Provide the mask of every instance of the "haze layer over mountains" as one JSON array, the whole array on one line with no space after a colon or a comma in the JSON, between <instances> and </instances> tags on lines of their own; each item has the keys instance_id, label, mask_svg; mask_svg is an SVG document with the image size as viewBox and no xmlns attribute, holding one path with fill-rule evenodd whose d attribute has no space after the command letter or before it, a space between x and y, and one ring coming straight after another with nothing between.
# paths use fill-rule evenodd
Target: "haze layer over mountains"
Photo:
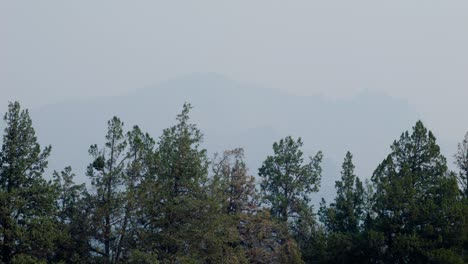
<instances>
[{"instance_id":1,"label":"haze layer over mountains","mask_svg":"<svg viewBox=\"0 0 468 264\"><path fill-rule=\"evenodd\" d=\"M174 79L120 96L99 97L91 100L66 102L50 105L30 110L41 145L52 144L53 150L49 163L49 170L59 170L70 164L76 172L80 181L87 181L85 174L86 167L90 161L88 150L90 144L103 144L108 119L115 115L123 120L127 129L137 124L157 140L163 129L172 125L184 102L190 102L194 108L191 114L192 121L196 123L205 135L204 143L211 157L214 153L238 147L244 148L250 172L255 175L262 162L272 151L272 143L286 136L303 137L305 154L312 156L319 150L324 151L323 173L321 195L327 197L329 193L333 193L334 183L339 177L341 162L347 150L354 153L357 173L360 177L369 178L376 167L388 153L390 144L404 131L410 129L420 116L405 101L380 94L364 92L350 99L334 100L320 96L301 97L279 91L238 82L217 74L193 74ZM447 143L442 140L442 146L448 145L448 149L443 149L446 156L450 159L456 143Z\"/></svg>"}]
</instances>

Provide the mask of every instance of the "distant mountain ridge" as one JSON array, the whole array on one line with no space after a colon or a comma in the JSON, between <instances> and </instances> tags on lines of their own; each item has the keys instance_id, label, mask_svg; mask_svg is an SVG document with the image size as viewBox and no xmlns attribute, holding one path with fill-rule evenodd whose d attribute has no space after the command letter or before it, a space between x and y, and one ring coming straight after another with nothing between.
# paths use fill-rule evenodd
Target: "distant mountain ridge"
<instances>
[{"instance_id":1,"label":"distant mountain ridge","mask_svg":"<svg viewBox=\"0 0 468 264\"><path fill-rule=\"evenodd\" d=\"M193 74L170 80L155 86L148 87L124 95L100 98L84 101L58 103L30 110L41 144L51 144L53 149L49 168L59 170L70 164L77 173L79 180L85 181L84 171L90 160L87 153L90 144L103 144L107 121L116 114L123 120L127 129L136 124L149 133L157 140L163 129L172 125L184 102L190 102L194 107L191 120L196 123L205 135L205 146L211 155L229 148L244 147L251 174L256 174L261 163L272 151L271 144L281 138L290 135L303 138L306 155L314 155L319 149L325 153L324 174L322 182L322 192L334 194L334 181L338 178L342 160L347 149L354 153L357 173L361 177L369 177L373 170L389 151L389 145L405 130L410 129L418 118L417 112L408 105L406 101L389 97L384 95L366 92L349 99L333 100L320 96L301 97L280 91L237 82L217 74Z\"/></svg>"}]
</instances>

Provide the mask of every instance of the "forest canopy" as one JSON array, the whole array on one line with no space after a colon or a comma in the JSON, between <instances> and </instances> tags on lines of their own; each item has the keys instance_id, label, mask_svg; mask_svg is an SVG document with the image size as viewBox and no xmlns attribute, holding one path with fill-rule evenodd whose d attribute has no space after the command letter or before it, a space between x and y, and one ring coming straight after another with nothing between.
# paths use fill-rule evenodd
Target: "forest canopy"
<instances>
[{"instance_id":1,"label":"forest canopy","mask_svg":"<svg viewBox=\"0 0 468 264\"><path fill-rule=\"evenodd\" d=\"M47 175L48 157L53 150L51 146L40 147L29 112L17 102L11 102L3 118L5 127L0 155L0 263L377 263L468 263L468 133L458 146L458 151L454 154L457 171L450 170L433 133L420 121L393 142L387 156L369 177L356 175L352 152L347 152L343 160L340 178L335 184L336 196L332 201L323 200L315 209L310 200L321 188L323 152L303 153L303 139L287 136L272 143L272 150L258 170L247 168L243 148L235 148L209 158L203 146L203 133L190 119L191 104L185 103L173 126L164 130L158 139L136 127L127 128L119 117L112 117L102 141L90 146L87 173L89 184L76 184L73 169L65 164L64 168Z\"/></svg>"}]
</instances>

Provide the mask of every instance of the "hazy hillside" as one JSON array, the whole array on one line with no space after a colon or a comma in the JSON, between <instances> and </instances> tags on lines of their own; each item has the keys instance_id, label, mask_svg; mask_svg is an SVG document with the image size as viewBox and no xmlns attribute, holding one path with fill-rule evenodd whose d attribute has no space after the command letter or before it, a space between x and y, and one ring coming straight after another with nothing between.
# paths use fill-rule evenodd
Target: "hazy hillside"
<instances>
[{"instance_id":1,"label":"hazy hillside","mask_svg":"<svg viewBox=\"0 0 468 264\"><path fill-rule=\"evenodd\" d=\"M205 143L211 155L229 148L240 147L245 148L250 170L255 175L261 162L271 151L272 143L282 137L289 135L302 137L305 143L306 154L311 155L322 149L325 155L322 193L335 193L326 191L333 188L334 182L339 175L340 166L345 153L348 149L354 153L358 175L368 177L376 166L388 152L388 147L405 129L410 129L418 117L415 111L409 107L405 101L379 94L365 93L347 100L331 100L320 96L300 97L269 89L240 83L215 74L198 74L183 77L142 89L136 92L120 96L100 98L90 101L65 102L31 110L41 144L53 144L53 153L50 160L50 168L58 170L70 164L77 173L80 180L85 180L84 171L89 162L87 151L91 144L103 142L106 125L106 121L114 115L118 116L124 121L127 128L137 124L157 138L163 129L174 123L175 117L186 100L195 107L192 113L193 121L197 123L205 135Z\"/></svg>"}]
</instances>

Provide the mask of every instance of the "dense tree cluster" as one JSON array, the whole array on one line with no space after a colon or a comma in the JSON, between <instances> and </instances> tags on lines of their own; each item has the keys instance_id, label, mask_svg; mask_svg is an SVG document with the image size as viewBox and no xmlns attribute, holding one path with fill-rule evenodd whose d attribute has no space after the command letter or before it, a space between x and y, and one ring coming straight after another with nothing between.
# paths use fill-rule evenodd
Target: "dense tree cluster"
<instances>
[{"instance_id":1,"label":"dense tree cluster","mask_svg":"<svg viewBox=\"0 0 468 264\"><path fill-rule=\"evenodd\" d=\"M273 155L266 157L256 177L248 173L242 148L228 150L210 160L201 145L204 136L189 119L190 105L185 104L174 125L164 130L158 141L135 126L126 133L124 124L117 116L109 120L104 145L92 145L89 150L90 162L87 169L90 185L75 183L75 175L69 166L51 175L44 175L51 146L40 149L29 113L15 102L10 104L4 117L5 127L0 155L0 263L309 263L468 263L468 133L460 145L454 157L458 172L450 171L433 134L419 121L392 144L390 153L377 167L370 180L362 181L354 172L353 155L349 152L345 155L340 178L336 183L336 196L333 201L323 201L315 211L310 198L320 189L322 152L306 158L302 150L303 140L286 137L273 144Z\"/></svg>"}]
</instances>

